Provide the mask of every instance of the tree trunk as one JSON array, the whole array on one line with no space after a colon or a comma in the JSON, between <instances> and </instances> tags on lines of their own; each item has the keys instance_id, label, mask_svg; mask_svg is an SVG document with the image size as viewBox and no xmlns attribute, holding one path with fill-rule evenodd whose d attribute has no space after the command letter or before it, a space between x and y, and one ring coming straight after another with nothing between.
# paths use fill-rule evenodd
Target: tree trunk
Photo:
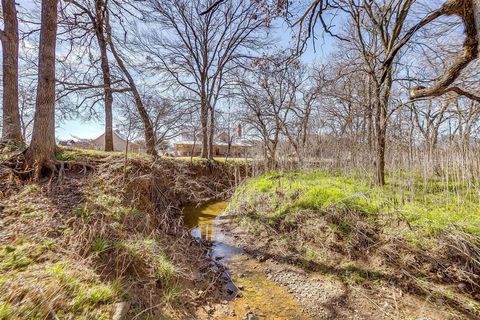
<instances>
[{"instance_id":1,"label":"tree trunk","mask_svg":"<svg viewBox=\"0 0 480 320\"><path fill-rule=\"evenodd\" d=\"M379 124L376 124L377 132L377 140L376 159L375 164L376 162L376 184L381 186L385 185L385 147L386 143L385 134L385 127Z\"/></svg>"},{"instance_id":2,"label":"tree trunk","mask_svg":"<svg viewBox=\"0 0 480 320\"><path fill-rule=\"evenodd\" d=\"M27 166L34 169L34 178L38 180L45 166L54 172L55 168L54 166L55 158L55 57L57 22L57 0L42 0L41 24L40 41L38 68L38 81L36 97L36 104L32 137L31 143L27 151L26 156Z\"/></svg>"},{"instance_id":3,"label":"tree trunk","mask_svg":"<svg viewBox=\"0 0 480 320\"><path fill-rule=\"evenodd\" d=\"M208 136L208 159L213 159L214 155L213 145L214 145L215 124L215 111L213 106L209 105L210 115L209 133Z\"/></svg>"},{"instance_id":4,"label":"tree trunk","mask_svg":"<svg viewBox=\"0 0 480 320\"><path fill-rule=\"evenodd\" d=\"M14 0L2 0L2 5L4 21L4 30L0 32L0 37L2 41L3 63L3 118L2 141L10 141L14 143L23 143L20 117L18 105L18 54L19 46L18 25L17 14Z\"/></svg>"},{"instance_id":5,"label":"tree trunk","mask_svg":"<svg viewBox=\"0 0 480 320\"><path fill-rule=\"evenodd\" d=\"M376 157L375 161L376 167L376 181L377 185L381 186L385 185L385 161L386 139L386 133L388 120L387 118L388 106L390 99L390 95L392 83L392 75L390 70L383 84L382 82L379 87L376 88L376 106L375 123L376 145Z\"/></svg>"},{"instance_id":6,"label":"tree trunk","mask_svg":"<svg viewBox=\"0 0 480 320\"><path fill-rule=\"evenodd\" d=\"M103 0L95 0L95 29L98 45L99 45L101 61L101 66L104 84L104 97L105 119L105 151L114 151L113 140L113 113L112 109L113 101L113 95L111 85L111 76L108 58L107 43L105 36L105 30L106 8Z\"/></svg>"},{"instance_id":7,"label":"tree trunk","mask_svg":"<svg viewBox=\"0 0 480 320\"><path fill-rule=\"evenodd\" d=\"M209 112L207 103L205 97L201 97L201 123L202 139L202 143L201 158L205 158L204 159L208 158L208 112Z\"/></svg>"},{"instance_id":8,"label":"tree trunk","mask_svg":"<svg viewBox=\"0 0 480 320\"><path fill-rule=\"evenodd\" d=\"M159 155L156 150L156 139L151 120L149 115L144 106L143 102L139 93L136 86L133 78L126 67L123 61L116 50L113 44L110 31L110 26L108 23L108 31L110 47L113 54L117 62L117 63L127 79L131 90L135 100L136 106L142 120L144 127L144 133L147 149L147 153L155 157Z\"/></svg>"}]
</instances>

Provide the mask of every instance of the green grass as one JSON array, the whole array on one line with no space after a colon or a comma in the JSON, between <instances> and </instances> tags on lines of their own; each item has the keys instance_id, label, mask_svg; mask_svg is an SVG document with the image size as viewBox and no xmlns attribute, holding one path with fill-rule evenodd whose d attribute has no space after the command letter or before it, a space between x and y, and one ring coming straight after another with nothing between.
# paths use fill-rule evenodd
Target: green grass
<instances>
[{"instance_id":1,"label":"green grass","mask_svg":"<svg viewBox=\"0 0 480 320\"><path fill-rule=\"evenodd\" d=\"M65 307L69 312L82 313L86 311L90 311L96 309L99 305L110 304L114 302L124 295L119 285L114 282L110 283L101 282L92 274L88 272L82 273L71 266L69 262L61 261L45 269L45 272L50 282L63 289L63 296L69 298L64 301L68 301Z\"/></svg>"},{"instance_id":2,"label":"green grass","mask_svg":"<svg viewBox=\"0 0 480 320\"><path fill-rule=\"evenodd\" d=\"M12 308L10 304L6 302L0 301L0 320L5 320L12 319Z\"/></svg>"},{"instance_id":3,"label":"green grass","mask_svg":"<svg viewBox=\"0 0 480 320\"><path fill-rule=\"evenodd\" d=\"M76 216L81 217L87 220L100 214L111 217L116 221L121 222L124 218L141 214L138 210L131 205L126 204L121 198L121 194L118 194L99 177L96 182L97 182L91 193L85 197L85 202L73 209L73 212Z\"/></svg>"},{"instance_id":4,"label":"green grass","mask_svg":"<svg viewBox=\"0 0 480 320\"><path fill-rule=\"evenodd\" d=\"M154 274L156 279L161 282L164 287L167 288L171 287L175 281L177 271L175 266L163 250L161 243L154 239L148 238L140 239L132 238L117 243L116 247L126 253L133 260L145 264L147 268L151 269Z\"/></svg>"},{"instance_id":5,"label":"green grass","mask_svg":"<svg viewBox=\"0 0 480 320\"><path fill-rule=\"evenodd\" d=\"M312 210L318 212L325 212L330 209L354 211L362 214L378 216L380 214L400 216L406 219L411 224L430 234L438 232L446 228L453 227L460 228L468 232L480 235L480 203L479 186L469 188L465 185L451 183L447 184L444 180L437 178L429 179L426 183L419 177L415 177L398 179L398 175L392 176L387 185L383 187L376 186L369 184L369 180L359 175L344 176L331 174L323 171L270 172L260 177L251 179L242 187L238 190L230 206L247 205L257 216L273 220L289 220L300 212L307 210Z\"/></svg>"},{"instance_id":6,"label":"green grass","mask_svg":"<svg viewBox=\"0 0 480 320\"><path fill-rule=\"evenodd\" d=\"M5 271L23 269L27 267L31 264L38 260L42 259L48 252L52 250L54 246L53 242L47 240L40 243L27 242L22 240L18 240L16 245L12 245L0 246L0 270Z\"/></svg>"},{"instance_id":7,"label":"green grass","mask_svg":"<svg viewBox=\"0 0 480 320\"><path fill-rule=\"evenodd\" d=\"M76 261L66 259L53 263L48 262L42 263L38 261L20 269L8 271L8 281L0 282L0 290L5 293L0 302L0 319L46 319L51 317L51 310L55 310L56 316L61 319L109 319L110 310L112 304L125 298L125 293L117 282L103 282L93 270L84 266L78 266Z\"/></svg>"},{"instance_id":8,"label":"green grass","mask_svg":"<svg viewBox=\"0 0 480 320\"><path fill-rule=\"evenodd\" d=\"M92 241L92 250L98 254L105 252L110 247L110 243L108 240L101 238L97 238Z\"/></svg>"}]
</instances>

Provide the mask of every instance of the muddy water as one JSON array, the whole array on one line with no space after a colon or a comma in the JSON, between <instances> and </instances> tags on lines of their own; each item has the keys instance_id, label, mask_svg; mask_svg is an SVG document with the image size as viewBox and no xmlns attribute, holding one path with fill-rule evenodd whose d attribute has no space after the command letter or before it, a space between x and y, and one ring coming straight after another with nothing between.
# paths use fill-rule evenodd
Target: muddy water
<instances>
[{"instance_id":1,"label":"muddy water","mask_svg":"<svg viewBox=\"0 0 480 320\"><path fill-rule=\"evenodd\" d=\"M302 312L302 308L291 294L283 287L278 285L266 278L264 273L265 265L247 256L241 248L232 245L229 237L220 226L220 221L229 217L222 214L228 205L226 202L213 202L200 207L189 207L184 210L184 219L187 226L191 228L192 236L213 242L210 256L217 265L212 268L219 268L223 272L222 276L226 281L223 289L225 298L229 304L219 306L213 313L205 317L209 319L213 315L215 319L231 320L236 319L250 319L252 314L258 319L310 319Z\"/></svg>"}]
</instances>

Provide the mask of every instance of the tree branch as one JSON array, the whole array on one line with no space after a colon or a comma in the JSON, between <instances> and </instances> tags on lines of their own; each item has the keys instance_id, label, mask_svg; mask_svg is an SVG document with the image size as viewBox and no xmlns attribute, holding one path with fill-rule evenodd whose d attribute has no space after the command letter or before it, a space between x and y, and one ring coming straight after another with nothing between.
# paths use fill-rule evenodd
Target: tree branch
<instances>
[{"instance_id":1,"label":"tree branch","mask_svg":"<svg viewBox=\"0 0 480 320\"><path fill-rule=\"evenodd\" d=\"M199 14L201 15L205 15L212 11L213 10L222 3L226 1L227 0L218 0L214 3L204 11Z\"/></svg>"}]
</instances>

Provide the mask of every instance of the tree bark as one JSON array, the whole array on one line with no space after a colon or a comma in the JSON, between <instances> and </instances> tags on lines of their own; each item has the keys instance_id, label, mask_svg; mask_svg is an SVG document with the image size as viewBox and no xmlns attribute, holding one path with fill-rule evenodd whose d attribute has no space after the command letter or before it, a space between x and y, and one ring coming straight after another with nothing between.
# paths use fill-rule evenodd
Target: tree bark
<instances>
[{"instance_id":1,"label":"tree bark","mask_svg":"<svg viewBox=\"0 0 480 320\"><path fill-rule=\"evenodd\" d=\"M214 155L214 151L213 144L214 146L215 122L215 112L214 107L210 105L209 107L210 111L210 119L208 139L208 159L213 159Z\"/></svg>"},{"instance_id":2,"label":"tree bark","mask_svg":"<svg viewBox=\"0 0 480 320\"><path fill-rule=\"evenodd\" d=\"M386 133L385 126L382 126L381 122L383 111L382 113L383 106L378 106L377 112L376 127L377 135L376 158L375 162L376 166L376 184L380 186L385 185L385 161Z\"/></svg>"},{"instance_id":3,"label":"tree bark","mask_svg":"<svg viewBox=\"0 0 480 320\"><path fill-rule=\"evenodd\" d=\"M36 104L32 137L31 143L26 154L27 167L34 169L34 178L38 179L42 173L43 168L48 168L54 172L55 153L55 56L57 25L57 10L58 0L42 0L42 6L39 57L38 66L38 81L36 97Z\"/></svg>"},{"instance_id":4,"label":"tree bark","mask_svg":"<svg viewBox=\"0 0 480 320\"><path fill-rule=\"evenodd\" d=\"M2 0L2 5L4 21L4 30L0 31L0 37L2 42L3 64L3 116L2 141L9 141L18 144L23 142L19 109L18 104L18 59L19 41L17 13L14 0Z\"/></svg>"},{"instance_id":5,"label":"tree bark","mask_svg":"<svg viewBox=\"0 0 480 320\"><path fill-rule=\"evenodd\" d=\"M113 113L112 109L113 101L113 95L111 85L111 76L108 58L107 45L105 34L106 13L107 9L103 0L95 0L95 28L96 36L100 51L101 62L101 66L104 84L104 98L105 120L105 151L114 151L113 140Z\"/></svg>"}]
</instances>

